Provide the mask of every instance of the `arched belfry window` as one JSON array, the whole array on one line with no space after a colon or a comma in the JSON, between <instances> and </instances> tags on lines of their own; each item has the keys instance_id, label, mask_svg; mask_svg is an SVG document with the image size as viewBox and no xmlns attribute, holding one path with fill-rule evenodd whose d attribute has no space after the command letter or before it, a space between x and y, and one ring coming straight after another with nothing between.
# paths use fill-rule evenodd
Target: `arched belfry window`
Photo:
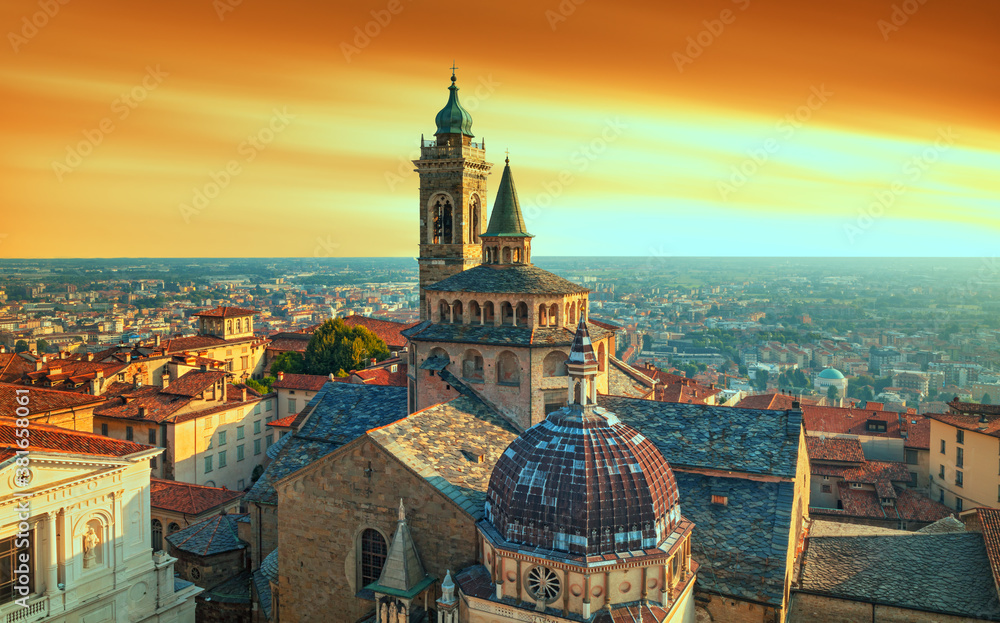
<instances>
[{"instance_id":1,"label":"arched belfry window","mask_svg":"<svg viewBox=\"0 0 1000 623\"><path fill-rule=\"evenodd\" d=\"M163 538L163 526L159 519L153 519L152 524L152 537L151 546L154 551L158 551L163 549L162 536Z\"/></svg>"},{"instance_id":2,"label":"arched belfry window","mask_svg":"<svg viewBox=\"0 0 1000 623\"><path fill-rule=\"evenodd\" d=\"M469 237L469 242L473 244L478 244L480 241L480 202L478 196L473 196L471 201L470 208Z\"/></svg>"},{"instance_id":3,"label":"arched belfry window","mask_svg":"<svg viewBox=\"0 0 1000 623\"><path fill-rule=\"evenodd\" d=\"M448 198L440 195L432 204L431 209L430 222L432 226L431 241L434 244L449 244L453 242L453 221L452 204Z\"/></svg>"},{"instance_id":4,"label":"arched belfry window","mask_svg":"<svg viewBox=\"0 0 1000 623\"><path fill-rule=\"evenodd\" d=\"M360 538L360 554L358 558L359 570L359 590L379 579L387 554L387 545L383 536L376 530L370 528L363 531Z\"/></svg>"}]
</instances>

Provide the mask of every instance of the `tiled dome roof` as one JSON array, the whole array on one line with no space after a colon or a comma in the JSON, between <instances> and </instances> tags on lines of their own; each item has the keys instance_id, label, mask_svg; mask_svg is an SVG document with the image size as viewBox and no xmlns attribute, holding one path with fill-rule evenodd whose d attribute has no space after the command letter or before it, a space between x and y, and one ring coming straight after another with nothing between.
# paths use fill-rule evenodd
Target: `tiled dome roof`
<instances>
[{"instance_id":1,"label":"tiled dome roof","mask_svg":"<svg viewBox=\"0 0 1000 623\"><path fill-rule=\"evenodd\" d=\"M655 547L668 537L681 517L676 482L667 462L652 442L603 408L574 405L552 413L546 420L529 429L511 443L495 466L487 491L486 517L503 538L509 542L579 555L605 554Z\"/></svg>"}]
</instances>

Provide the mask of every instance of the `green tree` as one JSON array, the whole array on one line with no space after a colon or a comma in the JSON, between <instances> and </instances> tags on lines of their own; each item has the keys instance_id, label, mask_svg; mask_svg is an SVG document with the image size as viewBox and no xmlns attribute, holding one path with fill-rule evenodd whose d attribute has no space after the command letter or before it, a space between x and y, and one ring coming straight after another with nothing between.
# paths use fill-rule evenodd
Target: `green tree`
<instances>
[{"instance_id":1,"label":"green tree","mask_svg":"<svg viewBox=\"0 0 1000 623\"><path fill-rule=\"evenodd\" d=\"M29 346L25 340L18 340L15 345L14 350L15 348L15 353L25 352L29 350Z\"/></svg>"},{"instance_id":2,"label":"green tree","mask_svg":"<svg viewBox=\"0 0 1000 623\"><path fill-rule=\"evenodd\" d=\"M271 365L270 371L271 375L276 375L280 372L292 374L300 374L305 372L305 362L302 355L293 351L288 351L282 353L275 358Z\"/></svg>"},{"instance_id":3,"label":"green tree","mask_svg":"<svg viewBox=\"0 0 1000 623\"><path fill-rule=\"evenodd\" d=\"M276 377L272 376L266 376L260 380L250 379L246 379L246 385L262 395L272 392L271 387L276 380Z\"/></svg>"},{"instance_id":4,"label":"green tree","mask_svg":"<svg viewBox=\"0 0 1000 623\"><path fill-rule=\"evenodd\" d=\"M306 373L326 375L332 373L342 375L351 370L362 369L371 358L379 361L388 358L390 354L386 343L363 326L348 327L340 318L325 321L313 334L305 354Z\"/></svg>"},{"instance_id":5,"label":"green tree","mask_svg":"<svg viewBox=\"0 0 1000 623\"><path fill-rule=\"evenodd\" d=\"M757 390L762 392L766 390L769 377L769 372L765 370L758 369L755 376L754 382L754 386Z\"/></svg>"},{"instance_id":6,"label":"green tree","mask_svg":"<svg viewBox=\"0 0 1000 623\"><path fill-rule=\"evenodd\" d=\"M49 352L50 346L48 342L44 339L40 339L36 341L36 346L38 353L45 353Z\"/></svg>"},{"instance_id":7,"label":"green tree","mask_svg":"<svg viewBox=\"0 0 1000 623\"><path fill-rule=\"evenodd\" d=\"M992 403L991 397L988 393L984 393L984 394L980 402L984 405L991 405Z\"/></svg>"},{"instance_id":8,"label":"green tree","mask_svg":"<svg viewBox=\"0 0 1000 623\"><path fill-rule=\"evenodd\" d=\"M827 397L831 402L837 400L839 396L839 391L836 386L832 385L828 387L827 393Z\"/></svg>"}]
</instances>

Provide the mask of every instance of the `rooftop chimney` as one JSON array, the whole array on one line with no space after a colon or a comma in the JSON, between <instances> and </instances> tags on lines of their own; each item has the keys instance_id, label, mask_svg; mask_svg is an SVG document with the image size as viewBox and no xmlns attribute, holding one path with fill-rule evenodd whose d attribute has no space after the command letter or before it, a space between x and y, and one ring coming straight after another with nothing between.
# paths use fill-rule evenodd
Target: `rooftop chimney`
<instances>
[{"instance_id":1,"label":"rooftop chimney","mask_svg":"<svg viewBox=\"0 0 1000 623\"><path fill-rule=\"evenodd\" d=\"M207 364L203 363L200 366L200 371L204 372L207 371Z\"/></svg>"},{"instance_id":2,"label":"rooftop chimney","mask_svg":"<svg viewBox=\"0 0 1000 623\"><path fill-rule=\"evenodd\" d=\"M94 358L94 356L92 352L88 352L86 358L86 359L88 362L92 362Z\"/></svg>"},{"instance_id":3,"label":"rooftop chimney","mask_svg":"<svg viewBox=\"0 0 1000 623\"><path fill-rule=\"evenodd\" d=\"M334 373L330 373L329 375L329 379L331 382L335 381L335 377L336 378Z\"/></svg>"},{"instance_id":4,"label":"rooftop chimney","mask_svg":"<svg viewBox=\"0 0 1000 623\"><path fill-rule=\"evenodd\" d=\"M284 373L283 371L279 371L277 374L277 379L278 381L282 381L284 378Z\"/></svg>"},{"instance_id":5,"label":"rooftop chimney","mask_svg":"<svg viewBox=\"0 0 1000 623\"><path fill-rule=\"evenodd\" d=\"M161 346L161 337L158 333L154 338L154 344L157 348Z\"/></svg>"},{"instance_id":6,"label":"rooftop chimney","mask_svg":"<svg viewBox=\"0 0 1000 623\"><path fill-rule=\"evenodd\" d=\"M125 359L125 363L130 363L131 361L131 353L128 352L124 354Z\"/></svg>"},{"instance_id":7,"label":"rooftop chimney","mask_svg":"<svg viewBox=\"0 0 1000 623\"><path fill-rule=\"evenodd\" d=\"M247 399L247 389L248 388L244 387L241 390L241 399L244 403Z\"/></svg>"},{"instance_id":8,"label":"rooftop chimney","mask_svg":"<svg viewBox=\"0 0 1000 623\"><path fill-rule=\"evenodd\" d=\"M168 387L170 382L170 374L165 368L161 375L161 379L162 383L161 384L164 389Z\"/></svg>"}]
</instances>

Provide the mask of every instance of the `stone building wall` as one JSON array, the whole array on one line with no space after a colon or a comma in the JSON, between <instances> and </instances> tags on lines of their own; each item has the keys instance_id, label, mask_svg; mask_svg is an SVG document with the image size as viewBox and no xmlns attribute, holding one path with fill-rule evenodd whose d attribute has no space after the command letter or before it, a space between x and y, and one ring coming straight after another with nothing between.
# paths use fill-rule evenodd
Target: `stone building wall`
<instances>
[{"instance_id":1,"label":"stone building wall","mask_svg":"<svg viewBox=\"0 0 1000 623\"><path fill-rule=\"evenodd\" d=\"M283 509L282 530L279 537L279 591L282 596L280 616L282 623L303 623L326 620L330 612L337 611L345 621L353 621L373 610L373 602L355 596L363 587L359 586L358 555L361 534L368 528L377 530L390 542L395 530L399 500L405 503L410 530L426 571L440 580L450 568L453 572L476 563L478 538L473 518L365 436L351 443L278 484L279 503ZM328 547L329 542L343 545L335 548Z\"/></svg>"},{"instance_id":2,"label":"stone building wall","mask_svg":"<svg viewBox=\"0 0 1000 623\"><path fill-rule=\"evenodd\" d=\"M796 592L792 594L788 623L856 623L860 621L876 621L880 623L971 623L980 619L934 613L848 600L825 596Z\"/></svg>"}]
</instances>

